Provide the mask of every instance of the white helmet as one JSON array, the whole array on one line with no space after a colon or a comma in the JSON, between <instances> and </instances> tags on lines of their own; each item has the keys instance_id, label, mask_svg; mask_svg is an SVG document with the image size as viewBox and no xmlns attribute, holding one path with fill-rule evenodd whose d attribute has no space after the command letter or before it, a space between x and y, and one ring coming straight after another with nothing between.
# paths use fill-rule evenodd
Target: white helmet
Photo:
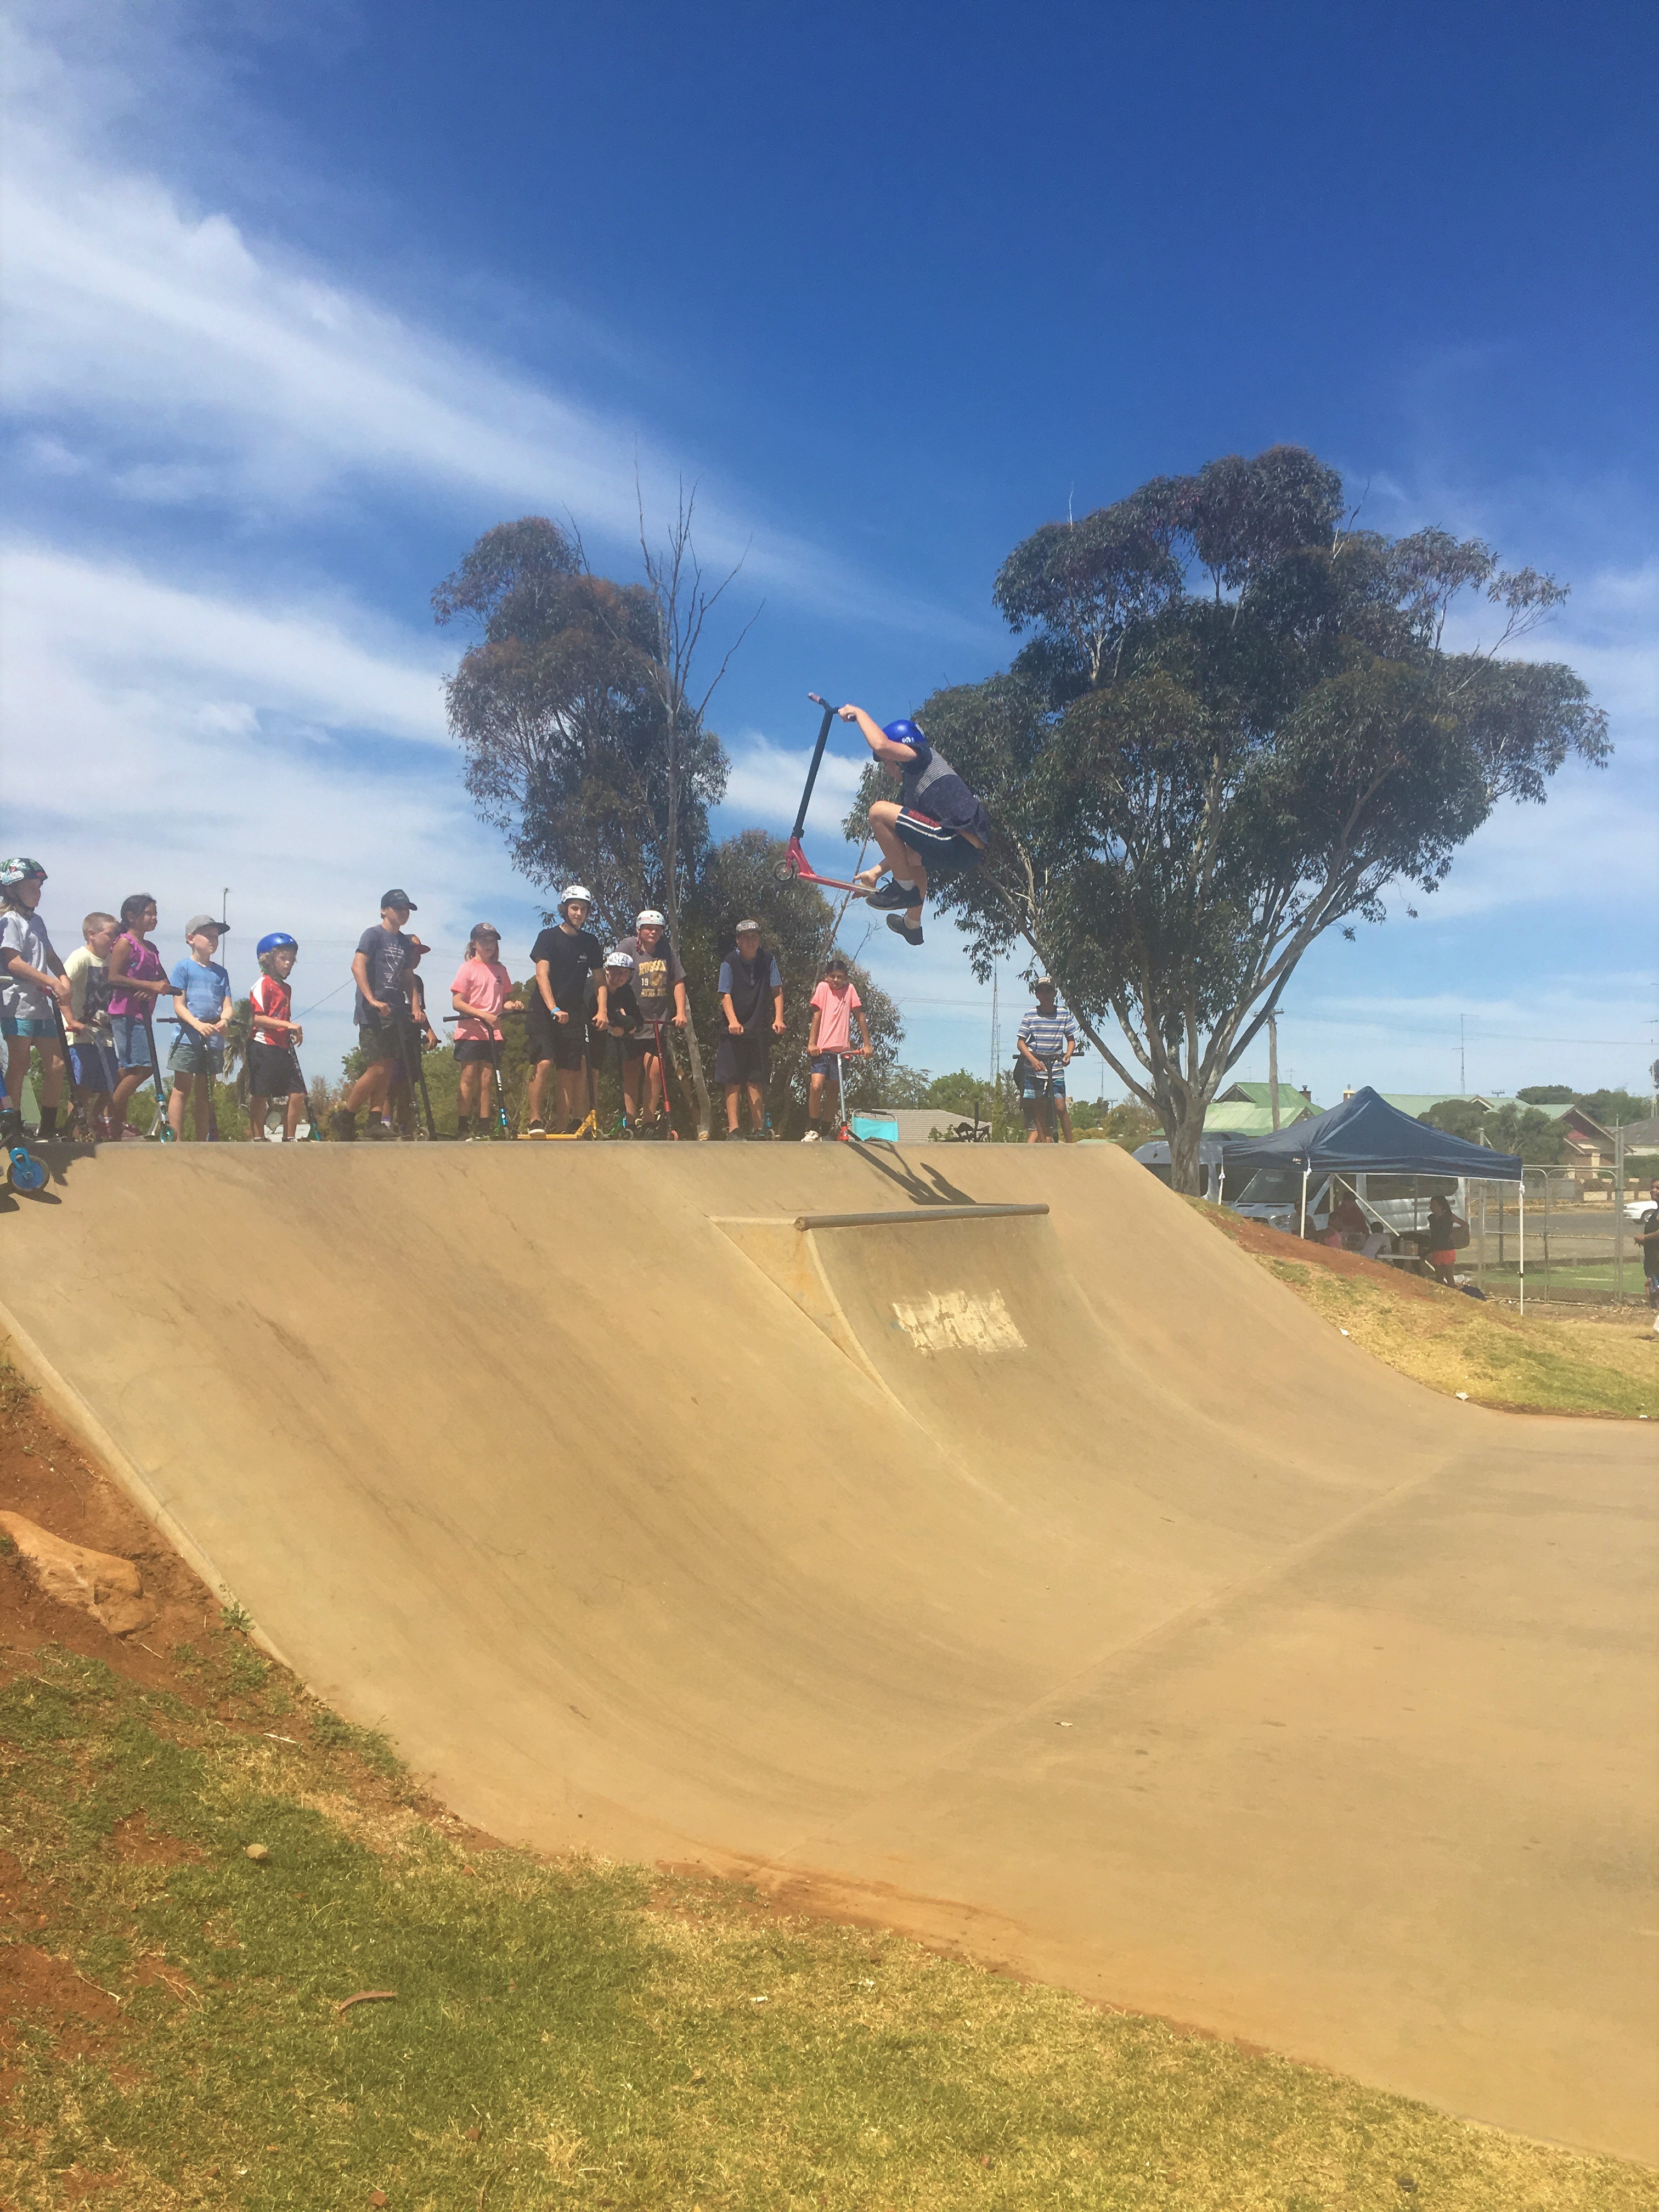
<instances>
[{"instance_id":1,"label":"white helmet","mask_svg":"<svg viewBox=\"0 0 1659 2212\"><path fill-rule=\"evenodd\" d=\"M568 904L574 901L584 902L591 908L594 902L591 891L584 885L572 883L564 889L558 902L557 910L562 915Z\"/></svg>"},{"instance_id":2,"label":"white helmet","mask_svg":"<svg viewBox=\"0 0 1659 2212\"><path fill-rule=\"evenodd\" d=\"M636 918L636 927L653 927L660 928L666 928L665 914L655 909L646 909L640 912Z\"/></svg>"},{"instance_id":3,"label":"white helmet","mask_svg":"<svg viewBox=\"0 0 1659 2212\"><path fill-rule=\"evenodd\" d=\"M612 949L605 954L604 965L608 969L632 969L635 963L631 955L619 949Z\"/></svg>"}]
</instances>

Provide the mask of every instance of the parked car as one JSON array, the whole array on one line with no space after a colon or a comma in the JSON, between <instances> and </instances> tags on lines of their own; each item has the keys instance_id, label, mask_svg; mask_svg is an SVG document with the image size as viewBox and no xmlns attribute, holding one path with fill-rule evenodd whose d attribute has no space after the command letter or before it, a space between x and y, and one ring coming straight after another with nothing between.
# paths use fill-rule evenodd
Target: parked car
<instances>
[{"instance_id":1,"label":"parked car","mask_svg":"<svg viewBox=\"0 0 1659 2212\"><path fill-rule=\"evenodd\" d=\"M1459 1178L1355 1171L1334 1178L1351 1187L1368 1218L1395 1238L1411 1236L1426 1227L1430 1199L1445 1195L1460 1218L1468 1218L1467 1182ZM1259 1170L1234 1194L1230 1193L1221 1200L1231 1209L1294 1235L1299 1231L1302 1201L1302 1176L1294 1168L1273 1168ZM1322 1232L1330 1215L1333 1176L1321 1170L1308 1179L1307 1216L1309 1229Z\"/></svg>"}]
</instances>

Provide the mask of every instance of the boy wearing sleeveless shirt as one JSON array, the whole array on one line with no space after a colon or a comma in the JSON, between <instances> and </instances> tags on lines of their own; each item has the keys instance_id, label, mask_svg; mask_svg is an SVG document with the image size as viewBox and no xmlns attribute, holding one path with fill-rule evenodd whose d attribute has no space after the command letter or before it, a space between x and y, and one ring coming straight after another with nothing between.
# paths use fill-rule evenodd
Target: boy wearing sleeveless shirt
<instances>
[{"instance_id":1,"label":"boy wearing sleeveless shirt","mask_svg":"<svg viewBox=\"0 0 1659 2212\"><path fill-rule=\"evenodd\" d=\"M759 921L748 919L738 922L734 950L721 962L718 986L726 1031L717 1051L714 1078L725 1086L729 1139L738 1135L739 1091L747 1090L750 1140L764 1139L770 1040L785 1033L782 980L775 956L762 948Z\"/></svg>"},{"instance_id":2,"label":"boy wearing sleeveless shirt","mask_svg":"<svg viewBox=\"0 0 1659 2212\"><path fill-rule=\"evenodd\" d=\"M887 912L888 927L915 947L922 944L921 911L929 887L978 866L991 828L984 806L915 721L904 718L880 728L864 709L848 702L838 711L842 720L856 723L878 761L900 781L900 799L875 801L869 809L870 827L884 857L881 863L863 872L856 880L868 888L867 903ZM891 870L892 882L876 889L884 870Z\"/></svg>"}]
</instances>

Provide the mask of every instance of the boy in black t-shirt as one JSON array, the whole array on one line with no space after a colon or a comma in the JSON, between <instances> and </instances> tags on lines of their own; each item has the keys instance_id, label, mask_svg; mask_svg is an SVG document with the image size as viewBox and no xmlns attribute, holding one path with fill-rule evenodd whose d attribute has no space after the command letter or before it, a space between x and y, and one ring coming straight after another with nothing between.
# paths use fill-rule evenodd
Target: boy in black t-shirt
<instances>
[{"instance_id":1,"label":"boy in black t-shirt","mask_svg":"<svg viewBox=\"0 0 1659 2212\"><path fill-rule=\"evenodd\" d=\"M592 1057L595 1066L604 1065L623 1078L625 1116L630 1126L636 1121L640 1071L646 1050L641 1006L635 985L635 969L632 955L618 947L605 953L604 966L586 987Z\"/></svg>"},{"instance_id":2,"label":"boy in black t-shirt","mask_svg":"<svg viewBox=\"0 0 1659 2212\"><path fill-rule=\"evenodd\" d=\"M410 1019L410 981L416 960L415 942L404 931L415 906L405 890L396 887L383 893L380 925L364 931L354 954L351 969L356 986L354 1016L368 1066L331 1118L331 1134L347 1142L357 1138L356 1113L368 1109L368 1135L385 1139L396 1133L386 1116L391 1091L404 1060L403 1030Z\"/></svg>"},{"instance_id":3,"label":"boy in black t-shirt","mask_svg":"<svg viewBox=\"0 0 1659 2212\"><path fill-rule=\"evenodd\" d=\"M598 939L583 927L592 909L592 895L584 885L568 885L558 903L559 923L543 930L532 947L536 987L528 1001L526 1020L526 1050L532 1064L529 1136L548 1134L543 1112L550 1074L556 1068L562 1133L574 1132L586 1115L588 1060L586 1000L588 980L600 965L602 948Z\"/></svg>"}]
</instances>

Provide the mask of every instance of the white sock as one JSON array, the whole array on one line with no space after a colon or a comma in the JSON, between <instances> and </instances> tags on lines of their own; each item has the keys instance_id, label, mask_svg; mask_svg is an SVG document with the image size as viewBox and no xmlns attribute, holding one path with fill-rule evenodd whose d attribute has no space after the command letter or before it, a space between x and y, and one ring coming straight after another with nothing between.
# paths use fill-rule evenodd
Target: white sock
<instances>
[{"instance_id":1,"label":"white sock","mask_svg":"<svg viewBox=\"0 0 1659 2212\"><path fill-rule=\"evenodd\" d=\"M916 882L913 879L900 878L896 877L895 879L899 888L905 890L915 892L918 888Z\"/></svg>"}]
</instances>

